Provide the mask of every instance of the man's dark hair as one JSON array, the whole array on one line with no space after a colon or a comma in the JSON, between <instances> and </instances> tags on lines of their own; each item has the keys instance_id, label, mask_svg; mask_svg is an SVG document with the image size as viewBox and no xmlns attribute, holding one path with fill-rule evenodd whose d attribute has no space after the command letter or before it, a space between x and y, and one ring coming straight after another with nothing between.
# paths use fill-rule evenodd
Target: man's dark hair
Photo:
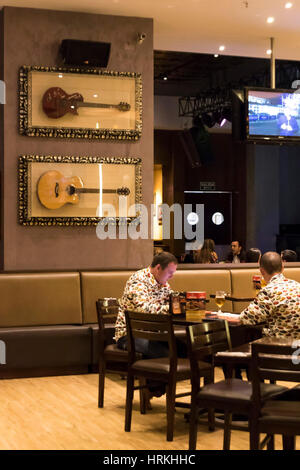
<instances>
[{"instance_id":1,"label":"man's dark hair","mask_svg":"<svg viewBox=\"0 0 300 470\"><path fill-rule=\"evenodd\" d=\"M151 267L154 267L159 264L162 268L163 269L165 269L169 264L170 263L178 264L178 261L176 257L171 253L163 251L163 252L160 253L154 256L153 261L152 259Z\"/></svg>"},{"instance_id":2,"label":"man's dark hair","mask_svg":"<svg viewBox=\"0 0 300 470\"><path fill-rule=\"evenodd\" d=\"M261 255L261 251L257 248L250 248L246 253L246 262L250 262L248 263L254 262L258 262Z\"/></svg>"},{"instance_id":3,"label":"man's dark hair","mask_svg":"<svg viewBox=\"0 0 300 470\"><path fill-rule=\"evenodd\" d=\"M296 262L297 260L297 254L296 252L292 250L286 249L281 252L281 256L282 260L289 262Z\"/></svg>"},{"instance_id":4,"label":"man's dark hair","mask_svg":"<svg viewBox=\"0 0 300 470\"><path fill-rule=\"evenodd\" d=\"M270 275L277 273L280 273L282 270L282 261L281 257L278 253L274 252L267 252L261 257L260 262L260 267L261 267Z\"/></svg>"}]
</instances>

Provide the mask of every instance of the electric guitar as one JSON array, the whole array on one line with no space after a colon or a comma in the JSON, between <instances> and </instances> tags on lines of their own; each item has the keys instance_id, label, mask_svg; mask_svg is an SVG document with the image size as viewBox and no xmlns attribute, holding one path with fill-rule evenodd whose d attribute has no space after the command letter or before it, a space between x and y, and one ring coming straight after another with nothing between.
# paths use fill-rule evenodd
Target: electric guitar
<instances>
[{"instance_id":1,"label":"electric guitar","mask_svg":"<svg viewBox=\"0 0 300 470\"><path fill-rule=\"evenodd\" d=\"M39 200L43 206L49 209L58 209L67 203L78 204L81 193L100 193L100 188L84 188L81 178L77 176L67 177L63 176L59 171L53 170L45 173L39 178L37 185L37 194ZM102 189L103 194L115 194L126 196L130 195L130 188L125 187L114 189Z\"/></svg>"},{"instance_id":2,"label":"electric guitar","mask_svg":"<svg viewBox=\"0 0 300 470\"><path fill-rule=\"evenodd\" d=\"M118 103L120 104L106 104L91 102L84 102L84 99L82 95L78 93L74 93L69 95L61 88L57 87L52 87L47 90L44 94L42 100L42 106L43 110L48 117L56 119L64 116L65 114L70 113L74 115L78 115L78 107L115 108L120 111L125 112L130 110L130 104L123 102Z\"/></svg>"}]
</instances>

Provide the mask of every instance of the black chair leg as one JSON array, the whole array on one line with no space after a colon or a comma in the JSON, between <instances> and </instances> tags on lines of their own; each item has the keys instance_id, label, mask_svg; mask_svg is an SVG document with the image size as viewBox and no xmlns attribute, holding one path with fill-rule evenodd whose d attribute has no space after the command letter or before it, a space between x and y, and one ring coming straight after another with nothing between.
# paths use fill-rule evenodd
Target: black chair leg
<instances>
[{"instance_id":1,"label":"black chair leg","mask_svg":"<svg viewBox=\"0 0 300 470\"><path fill-rule=\"evenodd\" d=\"M249 415L249 424L250 444L250 450L260 450L261 446L260 445L260 434L258 430L257 420L253 421L255 420L252 421L251 417Z\"/></svg>"},{"instance_id":2,"label":"black chair leg","mask_svg":"<svg viewBox=\"0 0 300 470\"><path fill-rule=\"evenodd\" d=\"M284 450L295 450L295 436L287 435L282 435L283 449Z\"/></svg>"},{"instance_id":3,"label":"black chair leg","mask_svg":"<svg viewBox=\"0 0 300 470\"><path fill-rule=\"evenodd\" d=\"M223 450L230 450L231 430L232 417L232 413L225 411L224 427L223 446Z\"/></svg>"},{"instance_id":4,"label":"black chair leg","mask_svg":"<svg viewBox=\"0 0 300 470\"><path fill-rule=\"evenodd\" d=\"M267 450L274 450L275 448L274 439L274 435L271 435L270 434L269 439L267 443Z\"/></svg>"},{"instance_id":5,"label":"black chair leg","mask_svg":"<svg viewBox=\"0 0 300 470\"><path fill-rule=\"evenodd\" d=\"M197 438L197 429L198 411L199 411L195 399L195 404L192 396L191 405L191 409L189 417L189 450L196 450Z\"/></svg>"},{"instance_id":6,"label":"black chair leg","mask_svg":"<svg viewBox=\"0 0 300 470\"><path fill-rule=\"evenodd\" d=\"M174 424L175 406L176 382L168 384L166 392L166 398L167 418L167 441L173 441Z\"/></svg>"},{"instance_id":7,"label":"black chair leg","mask_svg":"<svg viewBox=\"0 0 300 470\"><path fill-rule=\"evenodd\" d=\"M215 414L214 409L210 409L212 408L208 409L208 425L209 431L214 431L215 429Z\"/></svg>"},{"instance_id":8,"label":"black chair leg","mask_svg":"<svg viewBox=\"0 0 300 470\"><path fill-rule=\"evenodd\" d=\"M99 408L103 408L104 404L104 397L105 377L105 370L106 372L105 364L101 363L99 363L99 378L98 397L98 406Z\"/></svg>"},{"instance_id":9,"label":"black chair leg","mask_svg":"<svg viewBox=\"0 0 300 470\"><path fill-rule=\"evenodd\" d=\"M140 400L140 413L142 414L146 414L147 405L146 394L146 388L140 388L139 392ZM143 378L142 377L139 381L139 386L141 387L145 387L146 385L146 380Z\"/></svg>"},{"instance_id":10,"label":"black chair leg","mask_svg":"<svg viewBox=\"0 0 300 470\"><path fill-rule=\"evenodd\" d=\"M128 373L127 380L127 386L126 399L125 420L125 430L126 432L130 432L131 428L132 406L133 397L134 391L134 377L129 374Z\"/></svg>"}]
</instances>

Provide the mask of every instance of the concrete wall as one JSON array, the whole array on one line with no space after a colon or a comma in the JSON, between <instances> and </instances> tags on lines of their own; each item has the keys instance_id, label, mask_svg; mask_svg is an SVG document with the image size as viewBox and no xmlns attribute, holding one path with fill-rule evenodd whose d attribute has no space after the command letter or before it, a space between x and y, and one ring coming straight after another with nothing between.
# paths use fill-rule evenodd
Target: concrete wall
<instances>
[{"instance_id":1,"label":"concrete wall","mask_svg":"<svg viewBox=\"0 0 300 470\"><path fill-rule=\"evenodd\" d=\"M2 175L1 189L2 193L2 207L1 211L2 225L1 247L3 254L2 264L5 270L31 269L77 269L114 267L137 268L146 265L152 258L152 240L110 240L100 241L96 236L96 227L26 227L19 225L17 216L18 200L17 169L18 156L24 154L57 155L75 155L137 157L142 157L143 195L143 202L148 205L152 203L153 192L153 19L112 16L45 10L3 7L1 53L3 57L3 72L1 78L5 80L7 87L7 103L4 107L4 117L2 123L4 138L1 161ZM143 86L143 130L141 139L136 142L125 141L121 142L71 139L56 139L20 136L18 132L18 72L21 65L49 66L62 65L58 52L62 39L74 39L111 42L111 54L107 70L142 73ZM137 32L146 32L146 39L141 45L136 42Z\"/></svg>"}]
</instances>

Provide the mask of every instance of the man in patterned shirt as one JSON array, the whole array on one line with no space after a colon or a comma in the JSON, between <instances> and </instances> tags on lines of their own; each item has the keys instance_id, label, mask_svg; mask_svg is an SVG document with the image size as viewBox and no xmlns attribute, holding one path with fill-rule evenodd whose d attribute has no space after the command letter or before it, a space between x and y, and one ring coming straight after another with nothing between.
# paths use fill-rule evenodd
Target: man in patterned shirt
<instances>
[{"instance_id":1,"label":"man in patterned shirt","mask_svg":"<svg viewBox=\"0 0 300 470\"><path fill-rule=\"evenodd\" d=\"M125 350L127 349L127 340L126 329L125 310L136 310L154 314L169 313L169 296L172 291L167 281L172 278L177 268L177 259L173 254L166 252L162 252L155 256L150 266L135 273L130 277L126 284L124 292L120 302L119 312L115 326L115 338L118 348ZM140 338L135 339L136 351L141 353L150 358L168 356L168 350L165 343L150 341Z\"/></svg>"},{"instance_id":2,"label":"man in patterned shirt","mask_svg":"<svg viewBox=\"0 0 300 470\"><path fill-rule=\"evenodd\" d=\"M300 284L296 281L285 278L282 272L283 268L282 260L279 254L275 252L267 252L261 257L260 264L260 271L265 280L267 285L259 291L257 298L240 314L240 320L242 324L248 324L252 325L262 323L266 324L263 330L265 336L286 336L300 338Z\"/></svg>"},{"instance_id":3,"label":"man in patterned shirt","mask_svg":"<svg viewBox=\"0 0 300 470\"><path fill-rule=\"evenodd\" d=\"M169 296L172 291L167 281L172 278L176 271L178 262L176 258L173 254L166 252L161 252L154 257L150 266L135 273L127 281L123 295L120 301L120 305L115 327L115 338L118 349L127 350L127 343L125 310L136 310L156 314L169 313ZM147 358L167 357L169 353L168 346L165 342L151 341L141 338L135 338L135 348L137 352L141 353ZM165 384L147 379L148 390L147 401L147 407L151 410L150 399L154 396L158 397L165 393Z\"/></svg>"}]
</instances>

